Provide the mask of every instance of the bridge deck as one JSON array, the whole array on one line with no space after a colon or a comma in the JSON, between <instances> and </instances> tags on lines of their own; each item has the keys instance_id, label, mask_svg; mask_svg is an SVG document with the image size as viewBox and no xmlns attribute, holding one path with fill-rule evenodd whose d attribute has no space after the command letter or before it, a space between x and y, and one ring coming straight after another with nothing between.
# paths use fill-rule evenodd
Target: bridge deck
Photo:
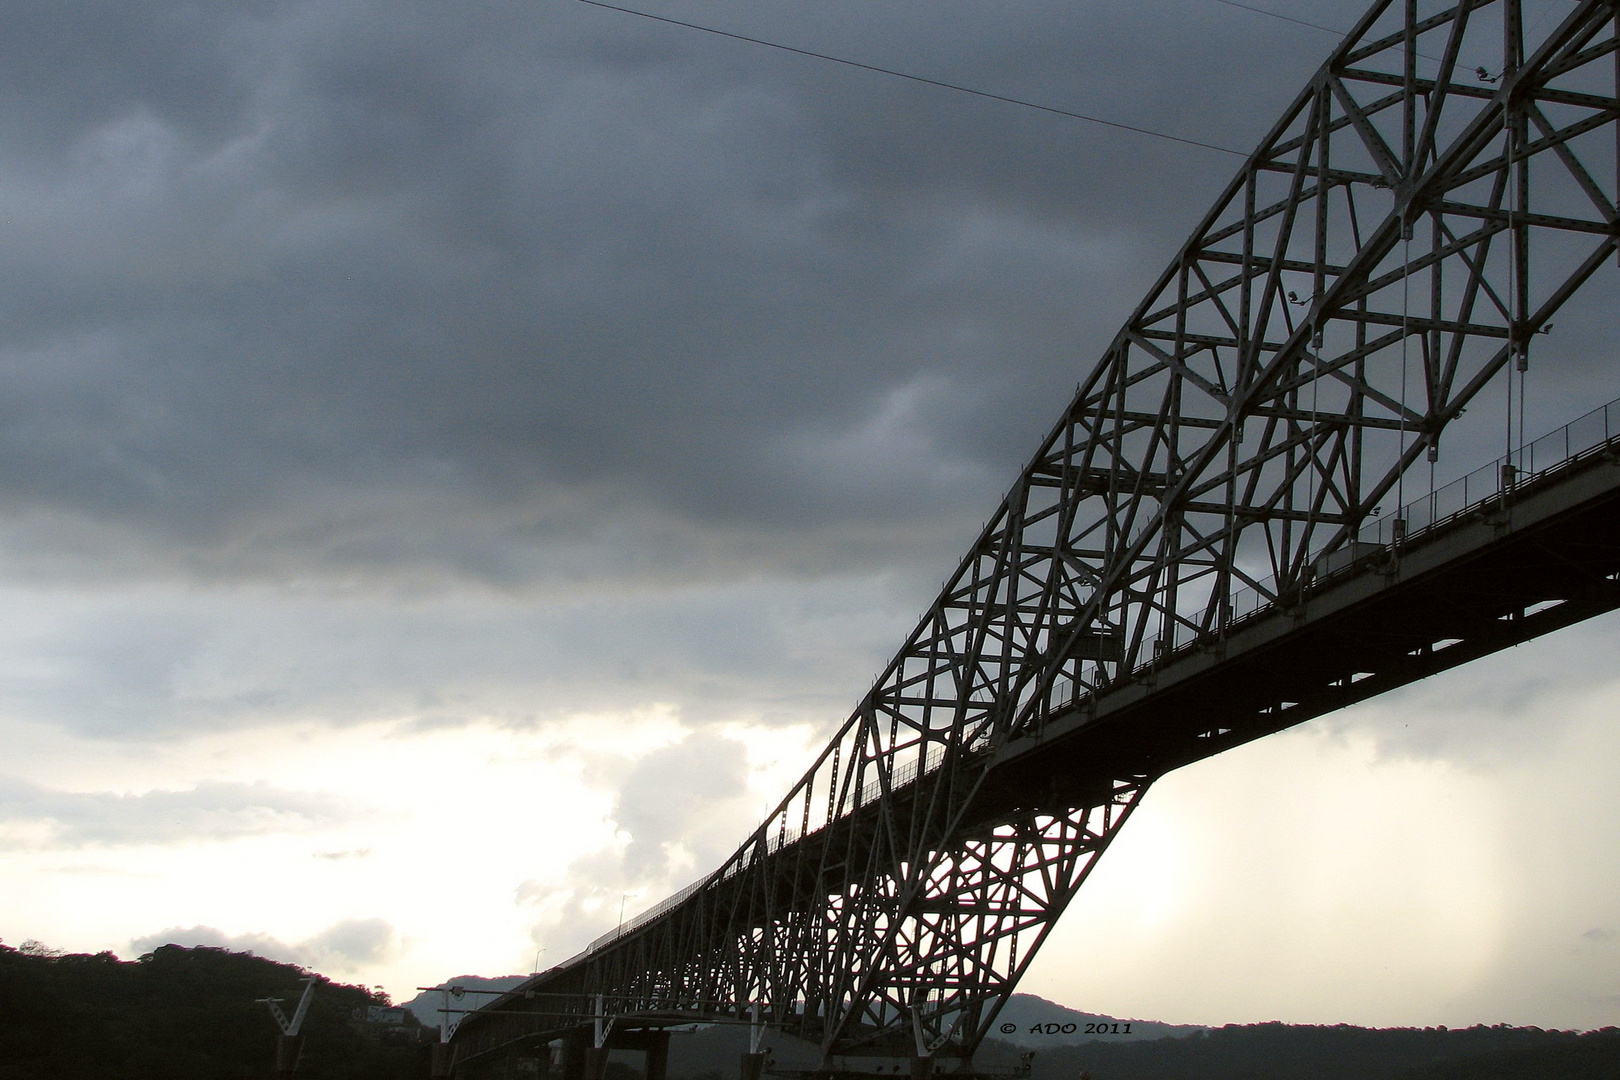
<instances>
[{"instance_id":1,"label":"bridge deck","mask_svg":"<svg viewBox=\"0 0 1620 1080\"><path fill-rule=\"evenodd\" d=\"M1263 611L1239 624L1225 639L1198 643L1171 654L1129 684L1049 723L1040 733L1016 740L997 753L976 818L992 819L1031 797L1057 804L1118 774L1156 775L1620 606L1620 464L1610 443L1498 497L1487 500L1401 545L1376 551L1312 587L1291 607Z\"/></svg>"}]
</instances>

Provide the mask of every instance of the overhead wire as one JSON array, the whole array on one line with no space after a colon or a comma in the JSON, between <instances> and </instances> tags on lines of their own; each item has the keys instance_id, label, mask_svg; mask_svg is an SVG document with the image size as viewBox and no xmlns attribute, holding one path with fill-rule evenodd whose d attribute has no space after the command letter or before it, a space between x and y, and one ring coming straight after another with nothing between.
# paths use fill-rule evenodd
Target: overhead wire
<instances>
[{"instance_id":1,"label":"overhead wire","mask_svg":"<svg viewBox=\"0 0 1620 1080\"><path fill-rule=\"evenodd\" d=\"M1345 31L1336 29L1286 15L1266 9L1239 2L1235 0L1214 0L1214 2L1230 7L1256 13L1301 26L1333 34L1340 37L1344 37Z\"/></svg>"},{"instance_id":2,"label":"overhead wire","mask_svg":"<svg viewBox=\"0 0 1620 1080\"><path fill-rule=\"evenodd\" d=\"M1349 32L1347 31L1300 19L1267 9L1239 2L1235 0L1212 0L1212 2L1236 9L1245 11L1331 34L1342 39ZM1419 51L1417 55L1437 63L1443 62L1441 57Z\"/></svg>"},{"instance_id":3,"label":"overhead wire","mask_svg":"<svg viewBox=\"0 0 1620 1080\"><path fill-rule=\"evenodd\" d=\"M1247 159L1248 154L1228 147L1149 128L932 78L756 37L598 0L574 0L578 3L809 58L1026 108L1085 122Z\"/></svg>"}]
</instances>

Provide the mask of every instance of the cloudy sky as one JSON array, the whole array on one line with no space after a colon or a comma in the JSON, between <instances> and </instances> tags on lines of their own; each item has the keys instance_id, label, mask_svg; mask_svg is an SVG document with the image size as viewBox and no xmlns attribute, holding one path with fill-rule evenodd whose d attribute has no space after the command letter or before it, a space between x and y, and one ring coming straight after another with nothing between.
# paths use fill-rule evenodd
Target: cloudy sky
<instances>
[{"instance_id":1,"label":"cloudy sky","mask_svg":"<svg viewBox=\"0 0 1620 1080\"><path fill-rule=\"evenodd\" d=\"M0 940L135 955L165 941L237 945L410 996L420 983L552 963L717 862L782 792L897 646L1088 366L1233 170L1236 158L558 0L11 1L0 10ZM1620 1023L1619 620L1587 624L1162 780L1048 945L1023 987L1087 1010L1184 1022L1531 1023L1572 1028ZM1253 145L1334 43L1332 34L1211 0L645 0L648 11L1235 148ZM1256 0L1252 6L1343 29L1353 13L1329 0ZM1600 377L1541 400L1614 397ZM1555 16L1568 0L1526 0L1530 20Z\"/></svg>"}]
</instances>

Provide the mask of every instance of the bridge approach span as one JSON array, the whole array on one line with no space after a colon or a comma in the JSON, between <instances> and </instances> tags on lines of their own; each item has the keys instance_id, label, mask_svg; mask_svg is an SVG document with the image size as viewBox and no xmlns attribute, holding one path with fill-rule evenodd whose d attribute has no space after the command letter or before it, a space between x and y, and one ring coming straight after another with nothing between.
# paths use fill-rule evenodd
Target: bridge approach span
<instances>
[{"instance_id":1,"label":"bridge approach span","mask_svg":"<svg viewBox=\"0 0 1620 1080\"><path fill-rule=\"evenodd\" d=\"M1614 339L1620 223L1620 0L1584 0L1527 28L1517 0L1377 0L1275 124L1116 336L901 650L794 789L720 869L580 954L468 1017L454 1036L459 1071L470 1077L567 1033L605 1047L618 1033L700 1019L752 1020L816 1046L828 1071L901 1055L948 1071L965 1069L1048 931L1152 781L1168 770L1617 606L1616 407L1602 408L1531 444L1523 436L1526 401L1540 371L1561 363L1541 335L1573 318Z\"/></svg>"}]
</instances>

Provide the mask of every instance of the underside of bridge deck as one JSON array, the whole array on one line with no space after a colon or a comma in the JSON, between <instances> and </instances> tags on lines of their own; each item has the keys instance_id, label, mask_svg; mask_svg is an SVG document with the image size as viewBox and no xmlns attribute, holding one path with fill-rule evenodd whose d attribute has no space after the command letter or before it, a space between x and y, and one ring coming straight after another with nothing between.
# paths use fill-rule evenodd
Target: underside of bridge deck
<instances>
[{"instance_id":1,"label":"underside of bridge deck","mask_svg":"<svg viewBox=\"0 0 1620 1080\"><path fill-rule=\"evenodd\" d=\"M1620 607L1620 470L1614 447L1605 445L1550 477L1469 510L1404 544L1370 553L1354 566L1304 589L1296 602L1235 626L1227 636L1196 642L1162 658L1135 682L1067 714L1056 714L1042 729L1001 748L966 819L999 822L1021 807L1053 811L1080 804L1119 776L1157 775L1392 689Z\"/></svg>"}]
</instances>

